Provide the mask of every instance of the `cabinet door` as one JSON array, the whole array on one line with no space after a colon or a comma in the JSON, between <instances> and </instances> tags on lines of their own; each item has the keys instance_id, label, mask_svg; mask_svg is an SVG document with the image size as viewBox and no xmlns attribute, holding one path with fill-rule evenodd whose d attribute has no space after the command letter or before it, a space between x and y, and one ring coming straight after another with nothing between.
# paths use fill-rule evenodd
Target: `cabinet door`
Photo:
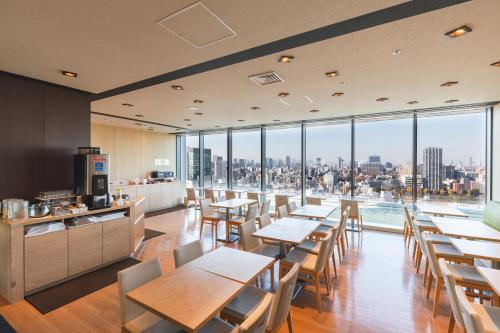
<instances>
[{"instance_id":1,"label":"cabinet door","mask_svg":"<svg viewBox=\"0 0 500 333\"><path fill-rule=\"evenodd\" d=\"M172 207L172 186L170 183L166 183L161 185L162 189L162 208Z\"/></svg>"},{"instance_id":2,"label":"cabinet door","mask_svg":"<svg viewBox=\"0 0 500 333\"><path fill-rule=\"evenodd\" d=\"M172 183L173 188L172 193L172 204L173 206L177 206L183 204L183 199L185 195L185 189L184 184L179 182L174 182L176 183Z\"/></svg>"},{"instance_id":3,"label":"cabinet door","mask_svg":"<svg viewBox=\"0 0 500 333\"><path fill-rule=\"evenodd\" d=\"M68 233L66 229L61 231L53 232L37 236L25 237L25 291L30 291L68 277Z\"/></svg>"},{"instance_id":4,"label":"cabinet door","mask_svg":"<svg viewBox=\"0 0 500 333\"><path fill-rule=\"evenodd\" d=\"M138 185L136 189L137 196L144 196L145 198L144 204L144 208L147 212L148 211L150 210L149 205L149 195L147 189L148 191L148 185Z\"/></svg>"},{"instance_id":5,"label":"cabinet door","mask_svg":"<svg viewBox=\"0 0 500 333\"><path fill-rule=\"evenodd\" d=\"M161 192L162 192L161 188L161 184L155 184L153 185L148 185L149 209L149 210L153 210L160 209L162 204Z\"/></svg>"},{"instance_id":6,"label":"cabinet door","mask_svg":"<svg viewBox=\"0 0 500 333\"><path fill-rule=\"evenodd\" d=\"M97 223L95 224L89 224L78 227L72 228L68 230L69 248L69 275L71 276L98 266L102 264L102 223Z\"/></svg>"},{"instance_id":7,"label":"cabinet door","mask_svg":"<svg viewBox=\"0 0 500 333\"><path fill-rule=\"evenodd\" d=\"M129 256L131 252L129 247L130 245L130 232L129 217L125 217L118 219L107 221L102 223L103 231L103 264L110 262L123 257Z\"/></svg>"}]
</instances>

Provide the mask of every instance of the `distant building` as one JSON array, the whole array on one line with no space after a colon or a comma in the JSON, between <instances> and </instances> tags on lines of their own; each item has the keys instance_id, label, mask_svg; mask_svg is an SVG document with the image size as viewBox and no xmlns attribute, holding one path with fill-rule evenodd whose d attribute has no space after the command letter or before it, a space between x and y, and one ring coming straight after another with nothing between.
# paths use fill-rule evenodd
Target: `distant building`
<instances>
[{"instance_id":1,"label":"distant building","mask_svg":"<svg viewBox=\"0 0 500 333\"><path fill-rule=\"evenodd\" d=\"M368 161L370 163L380 163L381 161L380 156L376 155L371 155L373 156L369 156Z\"/></svg>"},{"instance_id":2,"label":"distant building","mask_svg":"<svg viewBox=\"0 0 500 333\"><path fill-rule=\"evenodd\" d=\"M343 169L344 165L344 159L342 157L338 157L338 167L339 169Z\"/></svg>"},{"instance_id":3,"label":"distant building","mask_svg":"<svg viewBox=\"0 0 500 333\"><path fill-rule=\"evenodd\" d=\"M429 190L439 190L442 180L442 171L443 167L442 160L442 148L430 147L426 147L423 152L423 170L422 174L426 181Z\"/></svg>"}]
</instances>

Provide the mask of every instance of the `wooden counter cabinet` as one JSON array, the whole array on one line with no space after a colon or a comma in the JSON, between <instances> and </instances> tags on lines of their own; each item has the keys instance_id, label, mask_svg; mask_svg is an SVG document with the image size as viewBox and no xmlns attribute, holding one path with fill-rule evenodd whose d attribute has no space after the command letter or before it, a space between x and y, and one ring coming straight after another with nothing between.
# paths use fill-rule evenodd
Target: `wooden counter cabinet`
<instances>
[{"instance_id":1,"label":"wooden counter cabinet","mask_svg":"<svg viewBox=\"0 0 500 333\"><path fill-rule=\"evenodd\" d=\"M102 264L103 262L103 228L102 223L92 224L94 223L68 229L68 241L69 263L69 275L71 276L89 270Z\"/></svg>"},{"instance_id":2,"label":"wooden counter cabinet","mask_svg":"<svg viewBox=\"0 0 500 333\"><path fill-rule=\"evenodd\" d=\"M131 253L129 245L130 243L130 232L129 217L125 217L123 218L117 219L101 223L103 231L102 244L102 258L103 264L109 263L121 258L126 257Z\"/></svg>"}]
</instances>

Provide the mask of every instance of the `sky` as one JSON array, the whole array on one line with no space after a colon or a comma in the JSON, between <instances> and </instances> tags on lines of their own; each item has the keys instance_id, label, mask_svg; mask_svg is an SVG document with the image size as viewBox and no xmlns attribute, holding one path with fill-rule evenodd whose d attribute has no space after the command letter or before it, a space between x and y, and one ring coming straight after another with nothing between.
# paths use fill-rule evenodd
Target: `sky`
<instances>
[{"instance_id":1,"label":"sky","mask_svg":"<svg viewBox=\"0 0 500 333\"><path fill-rule=\"evenodd\" d=\"M485 156L485 113L474 113L442 116L420 117L418 121L418 162L422 163L422 152L425 147L439 147L443 149L443 163L448 164L461 162L468 163L471 156L475 162L484 164ZM411 118L365 122L357 122L355 128L355 145L356 155L355 160L360 161L367 160L369 155L380 155L382 162L411 162L412 156L412 129L413 123ZM307 160L315 159L319 157L326 163L336 163L337 157L343 157L347 164L350 158L350 124L336 124L338 125L316 126L308 125L306 134L307 142L306 150ZM266 130L266 144L267 157L284 160L287 155L296 159L300 159L300 126L292 128L270 129ZM260 131L233 131L233 157L238 158L260 160ZM205 147L213 149L211 153L226 157L227 153L226 133L205 135ZM187 137L187 144L196 142L197 147L197 139Z\"/></svg>"}]
</instances>

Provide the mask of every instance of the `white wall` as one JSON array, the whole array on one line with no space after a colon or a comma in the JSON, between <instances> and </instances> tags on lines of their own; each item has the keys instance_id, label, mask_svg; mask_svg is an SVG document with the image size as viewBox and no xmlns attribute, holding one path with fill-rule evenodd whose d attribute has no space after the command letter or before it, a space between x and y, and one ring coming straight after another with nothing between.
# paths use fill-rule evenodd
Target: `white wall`
<instances>
[{"instance_id":1,"label":"white wall","mask_svg":"<svg viewBox=\"0 0 500 333\"><path fill-rule=\"evenodd\" d=\"M97 147L101 147L101 152L110 154L111 158L110 180L118 180L133 181L136 177L145 178L152 170L169 171L175 171L176 165L176 136L171 134L159 133L138 130L97 124L91 124L91 145ZM169 159L169 166L165 167L155 166L155 159Z\"/></svg>"},{"instance_id":2,"label":"white wall","mask_svg":"<svg viewBox=\"0 0 500 333\"><path fill-rule=\"evenodd\" d=\"M494 201L500 201L500 104L494 107L493 114L493 125L492 134L493 138L492 143L493 151L493 155L492 164L493 162L492 171L492 188L493 186L492 195Z\"/></svg>"}]
</instances>

